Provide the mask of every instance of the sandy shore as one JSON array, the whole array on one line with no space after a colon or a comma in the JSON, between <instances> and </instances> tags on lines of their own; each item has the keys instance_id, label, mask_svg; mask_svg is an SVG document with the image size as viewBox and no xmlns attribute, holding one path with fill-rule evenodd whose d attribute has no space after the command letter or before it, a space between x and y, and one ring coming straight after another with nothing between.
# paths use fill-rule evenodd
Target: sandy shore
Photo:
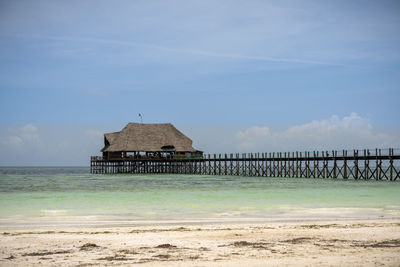
<instances>
[{"instance_id":1,"label":"sandy shore","mask_svg":"<svg viewBox=\"0 0 400 267\"><path fill-rule=\"evenodd\" d=\"M377 265L400 266L400 220L391 220L376 220L308 222L290 222L195 224L183 224L128 226L114 227L110 226L82 227L54 227L23 229L0 229L0 266L31 266L40 265L51 266L128 265L139 264L143 266L281 266L289 265L336 266L373 266Z\"/></svg>"}]
</instances>

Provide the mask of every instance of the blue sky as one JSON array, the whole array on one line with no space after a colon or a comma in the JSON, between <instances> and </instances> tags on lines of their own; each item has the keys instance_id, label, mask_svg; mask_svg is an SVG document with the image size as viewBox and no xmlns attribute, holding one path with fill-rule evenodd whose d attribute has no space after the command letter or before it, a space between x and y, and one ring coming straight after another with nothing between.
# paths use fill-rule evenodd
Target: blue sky
<instances>
[{"instance_id":1,"label":"blue sky","mask_svg":"<svg viewBox=\"0 0 400 267\"><path fill-rule=\"evenodd\" d=\"M86 165L90 154L98 154L103 142L102 136L104 132L120 130L126 123L139 120L138 113L143 113L144 122L170 122L194 140L195 147L211 153L220 152L273 151L305 149L350 149L360 147L400 147L400 1L209 1L0 1L0 135L1 165Z\"/></svg>"}]
</instances>

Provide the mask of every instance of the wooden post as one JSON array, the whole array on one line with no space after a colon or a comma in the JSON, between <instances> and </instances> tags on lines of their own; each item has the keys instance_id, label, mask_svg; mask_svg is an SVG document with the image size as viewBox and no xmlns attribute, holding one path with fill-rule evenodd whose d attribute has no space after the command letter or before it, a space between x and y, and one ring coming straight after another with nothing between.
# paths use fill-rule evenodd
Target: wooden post
<instances>
[{"instance_id":1,"label":"wooden post","mask_svg":"<svg viewBox=\"0 0 400 267\"><path fill-rule=\"evenodd\" d=\"M201 175L202 175L202 168L203 160L201 159L199 159L198 165L199 163L198 170L198 174Z\"/></svg>"},{"instance_id":2,"label":"wooden post","mask_svg":"<svg viewBox=\"0 0 400 267\"><path fill-rule=\"evenodd\" d=\"M364 180L368 179L367 178L367 162L366 153L366 149L363 150L364 164L364 170L362 171Z\"/></svg>"},{"instance_id":3,"label":"wooden post","mask_svg":"<svg viewBox=\"0 0 400 267\"><path fill-rule=\"evenodd\" d=\"M211 156L212 155L208 154L208 160L207 164L208 162L207 171L208 175L209 175L213 174L211 172Z\"/></svg>"},{"instance_id":4,"label":"wooden post","mask_svg":"<svg viewBox=\"0 0 400 267\"><path fill-rule=\"evenodd\" d=\"M392 158L394 153L393 152L393 148L389 148L389 158L390 168L389 166L390 170L390 181L393 181L393 167L394 169L393 162L393 158Z\"/></svg>"},{"instance_id":5,"label":"wooden post","mask_svg":"<svg viewBox=\"0 0 400 267\"><path fill-rule=\"evenodd\" d=\"M261 169L262 173L261 175L264 176L265 174L265 154L267 154L263 152L262 155L262 163L261 161L262 167L262 171Z\"/></svg>"},{"instance_id":6,"label":"wooden post","mask_svg":"<svg viewBox=\"0 0 400 267\"><path fill-rule=\"evenodd\" d=\"M221 161L221 154L219 154L218 157L218 175L221 175L221 169L222 167L221 164L222 166Z\"/></svg>"},{"instance_id":7,"label":"wooden post","mask_svg":"<svg viewBox=\"0 0 400 267\"><path fill-rule=\"evenodd\" d=\"M259 176L259 172L258 159L259 155L258 157L258 153L255 153L254 156L254 164L253 168L254 166L253 176Z\"/></svg>"},{"instance_id":8,"label":"wooden post","mask_svg":"<svg viewBox=\"0 0 400 267\"><path fill-rule=\"evenodd\" d=\"M375 157L376 159L375 164L376 162L375 167L375 180L379 180L379 169L378 154L378 150L376 147L375 152Z\"/></svg>"},{"instance_id":9,"label":"wooden post","mask_svg":"<svg viewBox=\"0 0 400 267\"><path fill-rule=\"evenodd\" d=\"M308 154L309 164L309 177L312 178L313 176L313 170L311 168L311 155L310 157L311 153L309 150Z\"/></svg>"},{"instance_id":10,"label":"wooden post","mask_svg":"<svg viewBox=\"0 0 400 267\"><path fill-rule=\"evenodd\" d=\"M282 153L280 152L277 154L279 155L279 159L278 164L279 162L278 167L278 177L282 177L283 169L282 157Z\"/></svg>"},{"instance_id":11,"label":"wooden post","mask_svg":"<svg viewBox=\"0 0 400 267\"><path fill-rule=\"evenodd\" d=\"M247 162L246 160L247 166L246 176L251 176L251 160L252 156L249 152L246 156L246 158L248 158Z\"/></svg>"},{"instance_id":12,"label":"wooden post","mask_svg":"<svg viewBox=\"0 0 400 267\"><path fill-rule=\"evenodd\" d=\"M255 176L256 172L256 154L252 155L254 154L251 154L251 160L252 170L250 174L250 176Z\"/></svg>"},{"instance_id":13,"label":"wooden post","mask_svg":"<svg viewBox=\"0 0 400 267\"><path fill-rule=\"evenodd\" d=\"M369 178L369 158L370 152L367 148L367 150L364 150L365 156L364 154L365 158L364 166L365 170L365 179L368 180Z\"/></svg>"},{"instance_id":14,"label":"wooden post","mask_svg":"<svg viewBox=\"0 0 400 267\"><path fill-rule=\"evenodd\" d=\"M317 152L313 151L313 168L312 172L313 174L313 178L316 178L316 153Z\"/></svg>"},{"instance_id":15,"label":"wooden post","mask_svg":"<svg viewBox=\"0 0 400 267\"><path fill-rule=\"evenodd\" d=\"M277 177L281 177L281 164L282 166L281 159L281 152L277 152L277 164L278 162L277 167Z\"/></svg>"},{"instance_id":16,"label":"wooden post","mask_svg":"<svg viewBox=\"0 0 400 267\"><path fill-rule=\"evenodd\" d=\"M215 176L217 173L217 167L216 154L214 154L213 161L214 168L213 173Z\"/></svg>"},{"instance_id":17,"label":"wooden post","mask_svg":"<svg viewBox=\"0 0 400 267\"><path fill-rule=\"evenodd\" d=\"M281 176L287 177L287 155L285 151L285 154L283 156L283 175Z\"/></svg>"},{"instance_id":18,"label":"wooden post","mask_svg":"<svg viewBox=\"0 0 400 267\"><path fill-rule=\"evenodd\" d=\"M243 166L244 162L243 164L244 160L244 155L245 154L241 153L237 155L239 156L239 160L238 158L238 164L239 176L244 176L243 172L244 164Z\"/></svg>"},{"instance_id":19,"label":"wooden post","mask_svg":"<svg viewBox=\"0 0 400 267\"><path fill-rule=\"evenodd\" d=\"M382 162L383 164L382 158L381 158L379 163L380 167L380 175L383 173L382 172ZM379 154L380 158L382 156L381 149L379 149ZM381 175L380 178L381 180L382 178L382 177Z\"/></svg>"},{"instance_id":20,"label":"wooden post","mask_svg":"<svg viewBox=\"0 0 400 267\"><path fill-rule=\"evenodd\" d=\"M249 153L249 159L250 157L249 166L249 176L252 176L253 174L253 154L251 153Z\"/></svg>"},{"instance_id":21,"label":"wooden post","mask_svg":"<svg viewBox=\"0 0 400 267\"><path fill-rule=\"evenodd\" d=\"M224 175L227 175L227 154L224 154Z\"/></svg>"},{"instance_id":22,"label":"wooden post","mask_svg":"<svg viewBox=\"0 0 400 267\"><path fill-rule=\"evenodd\" d=\"M354 179L357 180L358 178L358 150L353 150L354 164Z\"/></svg>"},{"instance_id":23,"label":"wooden post","mask_svg":"<svg viewBox=\"0 0 400 267\"><path fill-rule=\"evenodd\" d=\"M334 159L334 163L333 178L336 179L337 177L337 151L332 151Z\"/></svg>"},{"instance_id":24,"label":"wooden post","mask_svg":"<svg viewBox=\"0 0 400 267\"><path fill-rule=\"evenodd\" d=\"M239 176L243 176L243 167L244 169L243 160L244 156L242 152L241 155L239 152L238 155L238 164Z\"/></svg>"},{"instance_id":25,"label":"wooden post","mask_svg":"<svg viewBox=\"0 0 400 267\"><path fill-rule=\"evenodd\" d=\"M207 156L205 155L203 155L202 164L202 174L207 175Z\"/></svg>"},{"instance_id":26,"label":"wooden post","mask_svg":"<svg viewBox=\"0 0 400 267\"><path fill-rule=\"evenodd\" d=\"M246 171L247 167L246 162L246 155L247 154L243 153L241 155L241 174L242 176L246 176Z\"/></svg>"},{"instance_id":27,"label":"wooden post","mask_svg":"<svg viewBox=\"0 0 400 267\"><path fill-rule=\"evenodd\" d=\"M299 177L303 177L303 169L302 171L303 165L302 167L303 163L303 158L301 150L299 153L300 154L299 163Z\"/></svg>"},{"instance_id":28,"label":"wooden post","mask_svg":"<svg viewBox=\"0 0 400 267\"><path fill-rule=\"evenodd\" d=\"M378 160L378 154L380 158L381 150L379 149L380 150L376 149L376 172L377 170L376 174L376 178L377 180L381 180L381 175L380 160Z\"/></svg>"},{"instance_id":29,"label":"wooden post","mask_svg":"<svg viewBox=\"0 0 400 267\"><path fill-rule=\"evenodd\" d=\"M343 163L344 161L343 165L344 163L343 171L344 169L343 173L343 177L344 179L348 179L347 174L347 151L345 150L343 150Z\"/></svg>"},{"instance_id":30,"label":"wooden post","mask_svg":"<svg viewBox=\"0 0 400 267\"><path fill-rule=\"evenodd\" d=\"M275 152L273 152L272 155L272 162L271 160L272 165L271 168L272 166L271 171L271 177L275 177Z\"/></svg>"},{"instance_id":31,"label":"wooden post","mask_svg":"<svg viewBox=\"0 0 400 267\"><path fill-rule=\"evenodd\" d=\"M372 171L370 167L370 157L371 153L369 149L367 149L367 163L368 167L367 165L368 170L368 174L367 177L368 175L367 179L371 179L373 177L372 175ZM371 173L371 177L370 175L369 173Z\"/></svg>"},{"instance_id":32,"label":"wooden post","mask_svg":"<svg viewBox=\"0 0 400 267\"><path fill-rule=\"evenodd\" d=\"M322 156L322 160L323 164L322 169L322 178L326 178L325 175L325 151L323 151L321 152Z\"/></svg>"},{"instance_id":33,"label":"wooden post","mask_svg":"<svg viewBox=\"0 0 400 267\"><path fill-rule=\"evenodd\" d=\"M279 177L280 177L281 173L281 152L277 152L276 154L277 160L276 158L277 162L276 160L277 164L277 172L276 176Z\"/></svg>"},{"instance_id":34,"label":"wooden post","mask_svg":"<svg viewBox=\"0 0 400 267\"><path fill-rule=\"evenodd\" d=\"M290 177L296 177L295 173L296 173L295 167L296 165L295 161L296 155L295 157L295 152L292 152L292 158L291 162L292 166L292 176Z\"/></svg>"},{"instance_id":35,"label":"wooden post","mask_svg":"<svg viewBox=\"0 0 400 267\"><path fill-rule=\"evenodd\" d=\"M305 175L306 176L304 177L309 178L309 154L306 150L305 153L305 172L306 170Z\"/></svg>"},{"instance_id":36,"label":"wooden post","mask_svg":"<svg viewBox=\"0 0 400 267\"><path fill-rule=\"evenodd\" d=\"M319 163L319 151L316 151L316 177L319 178L320 178Z\"/></svg>"},{"instance_id":37,"label":"wooden post","mask_svg":"<svg viewBox=\"0 0 400 267\"><path fill-rule=\"evenodd\" d=\"M236 155L236 162L235 160L236 168L236 175L239 176L240 174L240 155L238 152Z\"/></svg>"},{"instance_id":38,"label":"wooden post","mask_svg":"<svg viewBox=\"0 0 400 267\"><path fill-rule=\"evenodd\" d=\"M231 152L230 157L230 174L232 177L233 173L233 166L232 165L233 161L232 160L233 155Z\"/></svg>"}]
</instances>

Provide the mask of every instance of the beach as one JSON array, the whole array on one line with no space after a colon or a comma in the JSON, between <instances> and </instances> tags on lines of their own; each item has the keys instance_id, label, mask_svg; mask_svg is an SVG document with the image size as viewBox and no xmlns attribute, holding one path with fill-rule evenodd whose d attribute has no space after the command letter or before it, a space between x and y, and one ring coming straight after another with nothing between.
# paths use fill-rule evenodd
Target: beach
<instances>
[{"instance_id":1,"label":"beach","mask_svg":"<svg viewBox=\"0 0 400 267\"><path fill-rule=\"evenodd\" d=\"M182 223L146 224L117 226L43 227L16 229L2 229L0 239L0 266L34 266L38 265L51 266L100 266L140 264L140 266L291 266L383 266L400 266L400 220L387 219L385 220L357 220L323 221L231 223Z\"/></svg>"},{"instance_id":2,"label":"beach","mask_svg":"<svg viewBox=\"0 0 400 267\"><path fill-rule=\"evenodd\" d=\"M169 266L330 266L399 266L400 262L400 183L383 181L365 181L322 179L185 175L97 175L88 173L88 168L15 167L11 168L0 168L0 266L108 266L112 265Z\"/></svg>"}]
</instances>

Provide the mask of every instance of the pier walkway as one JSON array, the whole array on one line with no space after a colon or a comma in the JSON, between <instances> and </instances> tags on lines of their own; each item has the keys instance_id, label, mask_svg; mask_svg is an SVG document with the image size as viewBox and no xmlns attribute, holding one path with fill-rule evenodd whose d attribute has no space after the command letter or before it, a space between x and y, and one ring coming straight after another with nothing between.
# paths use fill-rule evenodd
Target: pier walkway
<instances>
[{"instance_id":1,"label":"pier walkway","mask_svg":"<svg viewBox=\"0 0 400 267\"><path fill-rule=\"evenodd\" d=\"M217 175L252 176L279 177L305 177L310 178L359 179L369 180L370 179L395 181L400 179L400 149L389 149L359 150L329 151L295 152L261 153L231 154L210 154L197 158L151 158L106 160L96 156L91 157L90 170L93 174L140 173L144 174L155 173L178 174Z\"/></svg>"}]
</instances>

